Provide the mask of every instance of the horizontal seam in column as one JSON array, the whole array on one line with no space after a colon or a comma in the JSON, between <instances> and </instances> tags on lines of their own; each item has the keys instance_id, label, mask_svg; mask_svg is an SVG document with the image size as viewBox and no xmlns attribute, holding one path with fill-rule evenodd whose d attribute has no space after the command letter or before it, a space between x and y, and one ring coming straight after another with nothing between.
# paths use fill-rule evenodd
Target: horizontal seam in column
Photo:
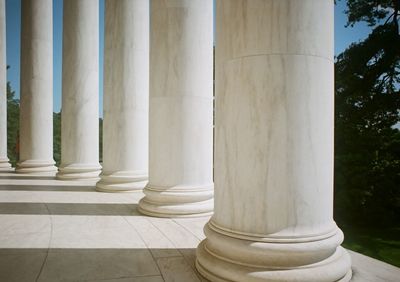
<instances>
[{"instance_id":1,"label":"horizontal seam in column","mask_svg":"<svg viewBox=\"0 0 400 282\"><path fill-rule=\"evenodd\" d=\"M38 80L41 81L46 82L50 81L53 85L53 79L39 77L40 76L28 76L30 77L24 80L28 80L30 81L34 80ZM29 89L31 88L26 86L25 85L29 84L25 82L26 83L23 83L24 86L19 87L21 88L25 87ZM27 91L26 89L25 91ZM31 91L30 89L29 91Z\"/></svg>"},{"instance_id":2,"label":"horizontal seam in column","mask_svg":"<svg viewBox=\"0 0 400 282\"><path fill-rule=\"evenodd\" d=\"M36 33L35 36L30 35L32 36L25 35L21 36L21 41L22 39L22 38L27 39L29 39L29 41L35 41L33 40L40 41L48 42L51 41L52 43L52 38L39 36ZM46 33L45 33L46 35L48 34ZM51 45L52 47L52 44Z\"/></svg>"},{"instance_id":3,"label":"horizontal seam in column","mask_svg":"<svg viewBox=\"0 0 400 282\"><path fill-rule=\"evenodd\" d=\"M250 57L269 56L299 56L312 57L321 59L326 60L332 63L335 61L322 56L307 54L303 54L285 53L274 53L266 54L262 53L260 54L256 54L246 55L238 57L230 58L226 60L228 61L232 61Z\"/></svg>"},{"instance_id":4,"label":"horizontal seam in column","mask_svg":"<svg viewBox=\"0 0 400 282\"><path fill-rule=\"evenodd\" d=\"M185 98L183 99L193 98L206 99L204 100L208 99L212 100L213 98L213 96L207 97L209 96L204 96L188 95L173 95L157 96L152 96L150 93L150 98L164 98L162 99L169 98Z\"/></svg>"}]
</instances>

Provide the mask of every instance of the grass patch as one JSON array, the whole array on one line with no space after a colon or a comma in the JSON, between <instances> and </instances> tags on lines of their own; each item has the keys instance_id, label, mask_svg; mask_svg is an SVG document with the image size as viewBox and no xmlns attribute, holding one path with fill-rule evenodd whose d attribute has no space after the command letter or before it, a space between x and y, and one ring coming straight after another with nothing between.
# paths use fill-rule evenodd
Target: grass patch
<instances>
[{"instance_id":1,"label":"grass patch","mask_svg":"<svg viewBox=\"0 0 400 282\"><path fill-rule=\"evenodd\" d=\"M391 264L400 268L400 228L382 229L359 228L345 227L343 225L342 229L345 235L345 239L343 245L346 248Z\"/></svg>"}]
</instances>

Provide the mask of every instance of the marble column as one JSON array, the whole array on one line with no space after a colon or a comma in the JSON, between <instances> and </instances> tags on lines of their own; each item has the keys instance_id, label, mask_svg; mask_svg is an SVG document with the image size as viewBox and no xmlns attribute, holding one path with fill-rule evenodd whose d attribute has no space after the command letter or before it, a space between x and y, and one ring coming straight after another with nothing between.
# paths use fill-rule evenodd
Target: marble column
<instances>
[{"instance_id":1,"label":"marble column","mask_svg":"<svg viewBox=\"0 0 400 282\"><path fill-rule=\"evenodd\" d=\"M191 216L210 214L213 209L213 182L212 175L213 149L213 39L213 0L152 0L151 5L150 89L149 182L144 191L146 196L139 202L139 209L142 213L153 216L166 217Z\"/></svg>"},{"instance_id":2,"label":"marble column","mask_svg":"<svg viewBox=\"0 0 400 282\"><path fill-rule=\"evenodd\" d=\"M54 165L53 154L53 55L52 0L21 0L22 9L21 20L21 65L20 78L21 82L20 91L20 158L15 172L24 173L32 173L49 174L54 175L57 169Z\"/></svg>"},{"instance_id":3,"label":"marble column","mask_svg":"<svg viewBox=\"0 0 400 282\"><path fill-rule=\"evenodd\" d=\"M12 170L7 155L7 105L6 66L6 27L5 0L0 0L0 172Z\"/></svg>"},{"instance_id":4,"label":"marble column","mask_svg":"<svg viewBox=\"0 0 400 282\"><path fill-rule=\"evenodd\" d=\"M98 190L112 192L135 191L142 191L147 182L148 176L148 131L149 99L149 0L105 0L105 47L104 70L104 92L103 103L104 111L103 134L103 170L100 181L96 185Z\"/></svg>"},{"instance_id":5,"label":"marble column","mask_svg":"<svg viewBox=\"0 0 400 282\"><path fill-rule=\"evenodd\" d=\"M68 0L63 3L63 50L62 90L61 133L61 162L57 178L66 180L98 178L101 168L99 161L99 0Z\"/></svg>"},{"instance_id":6,"label":"marble column","mask_svg":"<svg viewBox=\"0 0 400 282\"><path fill-rule=\"evenodd\" d=\"M333 147L334 105L333 18L334 4L332 0L275 0L265 1L243 0L218 0L216 18L216 115L215 174L215 213L205 227L206 239L198 245L196 266L202 275L212 281L244 281L248 282L283 281L326 282L349 281L351 275L349 254L340 246L344 236L333 220Z\"/></svg>"}]
</instances>

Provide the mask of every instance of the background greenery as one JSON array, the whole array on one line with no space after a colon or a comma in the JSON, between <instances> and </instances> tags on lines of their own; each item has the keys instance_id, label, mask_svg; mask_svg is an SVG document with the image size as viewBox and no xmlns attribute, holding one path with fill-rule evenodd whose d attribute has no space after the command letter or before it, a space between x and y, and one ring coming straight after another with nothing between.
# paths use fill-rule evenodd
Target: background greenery
<instances>
[{"instance_id":1,"label":"background greenery","mask_svg":"<svg viewBox=\"0 0 400 282\"><path fill-rule=\"evenodd\" d=\"M15 97L15 93L12 89L10 84L8 81L7 86L7 119L8 156L13 166L15 166L18 160L17 151L17 146L19 131L19 100ZM53 156L55 161L58 166L61 160L61 113L53 113ZM100 162L102 162L102 126L103 120L99 117L99 152Z\"/></svg>"},{"instance_id":2,"label":"background greenery","mask_svg":"<svg viewBox=\"0 0 400 282\"><path fill-rule=\"evenodd\" d=\"M353 25L361 21L367 22L371 27L371 33L364 41L353 44L336 58L335 69L335 104L336 110L335 123L335 219L345 234L345 246L351 249L388 262L400 267L400 133L399 129L400 115L400 47L399 16L400 0L347 0L348 25Z\"/></svg>"},{"instance_id":3,"label":"background greenery","mask_svg":"<svg viewBox=\"0 0 400 282\"><path fill-rule=\"evenodd\" d=\"M344 246L351 249L382 260L400 267L400 133L399 129L400 115L400 49L399 18L400 0L347 0L348 25L353 25L360 21L366 21L371 27L372 32L364 41L353 44L336 58L335 69L336 95L335 140L335 219L345 234ZM14 166L17 160L16 146L19 124L19 102L8 83L7 88L8 110L8 155ZM59 165L61 154L60 146L61 140L61 113L54 113L54 158ZM102 141L102 122L100 118L100 142ZM100 143L100 156L102 151L102 144Z\"/></svg>"}]
</instances>

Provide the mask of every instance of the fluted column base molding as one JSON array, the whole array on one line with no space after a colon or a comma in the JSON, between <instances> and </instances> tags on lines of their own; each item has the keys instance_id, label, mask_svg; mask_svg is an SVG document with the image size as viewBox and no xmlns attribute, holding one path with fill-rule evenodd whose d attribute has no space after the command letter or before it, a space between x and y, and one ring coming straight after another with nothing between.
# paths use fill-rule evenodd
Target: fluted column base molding
<instances>
[{"instance_id":1,"label":"fluted column base molding","mask_svg":"<svg viewBox=\"0 0 400 282\"><path fill-rule=\"evenodd\" d=\"M59 170L56 176L57 179L62 180L94 180L99 179L99 175L101 172L101 166L98 164L68 164L70 165L60 166Z\"/></svg>"},{"instance_id":2,"label":"fluted column base molding","mask_svg":"<svg viewBox=\"0 0 400 282\"><path fill-rule=\"evenodd\" d=\"M168 188L162 187L146 186L143 192L146 196L140 200L138 210L143 214L156 217L195 217L211 215L213 212L213 196L214 192L213 188L213 184L210 185L193 187L183 186L176 186Z\"/></svg>"},{"instance_id":3,"label":"fluted column base molding","mask_svg":"<svg viewBox=\"0 0 400 282\"><path fill-rule=\"evenodd\" d=\"M17 168L16 166L15 172L23 174L36 174L42 176L55 176L57 169L53 160L28 160L21 162L17 163Z\"/></svg>"},{"instance_id":4,"label":"fluted column base molding","mask_svg":"<svg viewBox=\"0 0 400 282\"><path fill-rule=\"evenodd\" d=\"M142 191L148 181L148 177L147 173L143 173L135 171L119 171L112 173L108 174L106 173L102 173L100 181L96 185L96 190L102 192L135 192Z\"/></svg>"},{"instance_id":5,"label":"fluted column base molding","mask_svg":"<svg viewBox=\"0 0 400 282\"><path fill-rule=\"evenodd\" d=\"M249 235L232 233L233 232L217 227L211 220L204 229L207 238L201 242L197 249L196 268L204 277L214 282L231 282L235 281L258 282L303 282L345 282L350 281L352 275L350 270L351 260L346 250L338 245L343 241L343 233L337 228L330 232L309 237L289 237L285 238L273 237L269 238L257 237L250 237Z\"/></svg>"},{"instance_id":6,"label":"fluted column base molding","mask_svg":"<svg viewBox=\"0 0 400 282\"><path fill-rule=\"evenodd\" d=\"M9 162L9 159L7 158L0 158L0 172L9 172L14 171L14 170Z\"/></svg>"}]
</instances>

